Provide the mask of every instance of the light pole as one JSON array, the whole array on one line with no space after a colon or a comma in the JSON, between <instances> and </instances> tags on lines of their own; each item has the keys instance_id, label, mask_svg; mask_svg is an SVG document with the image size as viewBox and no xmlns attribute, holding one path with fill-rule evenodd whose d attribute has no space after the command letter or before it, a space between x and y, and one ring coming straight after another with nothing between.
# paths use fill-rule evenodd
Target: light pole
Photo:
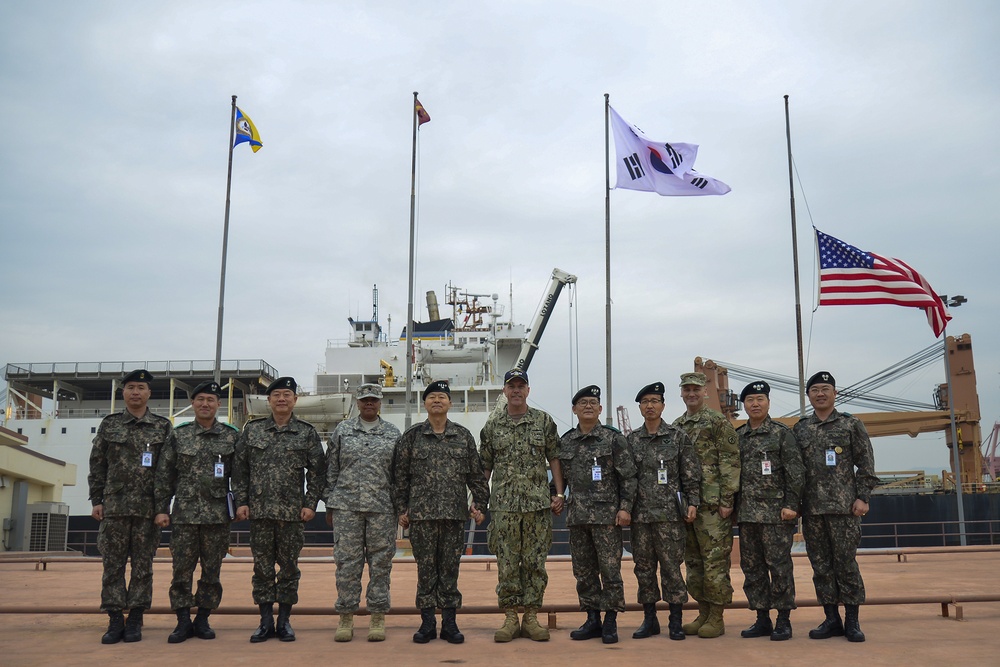
<instances>
[{"instance_id":1,"label":"light pole","mask_svg":"<svg viewBox=\"0 0 1000 667\"><path fill-rule=\"evenodd\" d=\"M959 453L955 415L954 398L952 390L952 379L950 367L950 359L947 341L947 323L945 323L943 334L945 367L948 389L948 399L950 415L950 434L952 446L952 455L955 474L957 509L959 525L960 546L967 546L967 541L962 484L961 464ZM967 302L966 298L960 294L950 298L946 295L942 295L941 298L949 308L956 308Z\"/></svg>"}]
</instances>

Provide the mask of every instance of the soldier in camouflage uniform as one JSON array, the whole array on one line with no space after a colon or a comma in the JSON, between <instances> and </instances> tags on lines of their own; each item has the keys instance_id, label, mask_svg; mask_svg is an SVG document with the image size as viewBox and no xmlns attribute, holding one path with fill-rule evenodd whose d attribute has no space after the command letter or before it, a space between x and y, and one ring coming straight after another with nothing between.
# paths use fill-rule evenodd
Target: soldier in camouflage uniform
<instances>
[{"instance_id":1,"label":"soldier in camouflage uniform","mask_svg":"<svg viewBox=\"0 0 1000 667\"><path fill-rule=\"evenodd\" d=\"M768 636L773 642L791 639L790 610L795 608L795 592L791 552L805 474L801 451L790 429L768 417L770 385L762 380L747 384L740 396L749 420L737 430L741 457L741 482L737 512L740 530L740 564L745 577L744 588L749 607L757 612L756 622L740 634L745 638ZM769 609L777 609L777 623L772 626Z\"/></svg>"},{"instance_id":2,"label":"soldier in camouflage uniform","mask_svg":"<svg viewBox=\"0 0 1000 667\"><path fill-rule=\"evenodd\" d=\"M700 500L701 466L693 444L685 432L662 419L665 389L662 382L655 382L641 389L635 399L644 418L644 425L627 436L637 467L637 495L632 519L631 536L635 573L638 583L638 601L643 605L644 621L632 635L635 640L660 634L660 626L656 614L656 602L663 598L669 605L668 633L671 640L683 640L685 635L682 629L682 606L689 599L680 568L684 554L686 535L685 525L694 522ZM656 576L659 565L662 594Z\"/></svg>"},{"instance_id":3,"label":"soldier in camouflage uniform","mask_svg":"<svg viewBox=\"0 0 1000 667\"><path fill-rule=\"evenodd\" d=\"M215 639L215 633L209 625L209 614L220 605L222 594L220 575L222 561L228 550L230 539L230 518L227 498L235 448L239 433L235 427L217 420L222 390L217 382L208 381L196 386L190 395L196 420L179 426L174 430L175 438L163 449L156 471L156 524L162 528L172 526L170 546L173 564L173 575L169 593L171 607L176 613L178 624L168 638L168 643L179 643L194 635L202 639ZM200 560L201 572L196 595L192 595L193 573ZM193 624L190 613L191 606L199 607ZM168 514L173 497L173 511Z\"/></svg>"},{"instance_id":4,"label":"soldier in camouflage uniform","mask_svg":"<svg viewBox=\"0 0 1000 667\"><path fill-rule=\"evenodd\" d=\"M391 498L392 486L391 471L394 448L401 431L379 416L383 388L376 384L361 384L355 392L359 415L339 423L328 442L327 453L327 488L325 497L327 521L333 528L338 598L334 609L341 615L334 641L344 642L353 639L353 616L360 606L362 572L367 561L369 573L366 601L370 615L368 641L383 641L385 637L384 615L390 609L390 576L395 548L395 533L397 520Z\"/></svg>"},{"instance_id":5,"label":"soldier in camouflage uniform","mask_svg":"<svg viewBox=\"0 0 1000 667\"><path fill-rule=\"evenodd\" d=\"M616 430L599 423L601 411L599 386L591 385L579 390L573 397L573 411L578 420L578 426L564 433L560 440L559 457L565 482L569 489L567 522L573 571L581 607L587 614L587 621L570 634L571 639L582 640L601 637L604 644L617 643L617 614L625 609L624 589L621 575L622 527L629 525L636 494L636 470L631 449L624 436ZM606 612L602 623L601 611Z\"/></svg>"},{"instance_id":6,"label":"soldier in camouflage uniform","mask_svg":"<svg viewBox=\"0 0 1000 667\"><path fill-rule=\"evenodd\" d=\"M304 541L304 523L312 519L325 486L326 474L324 453L316 428L294 416L297 384L292 377L277 378L267 389L268 403L273 415L246 423L237 445L233 476L233 489L237 506L237 520L250 519L250 541L254 559L253 598L260 610L260 625L250 638L251 643L262 642L275 635L282 641L295 641L295 635L289 621L291 610L298 600L297 592L300 573L297 563ZM280 606L276 624L273 617L273 602ZM275 564L280 568L276 575Z\"/></svg>"},{"instance_id":7,"label":"soldier in camouflage uniform","mask_svg":"<svg viewBox=\"0 0 1000 667\"><path fill-rule=\"evenodd\" d=\"M675 420L674 425L683 429L693 441L702 466L701 502L694 523L688 526L685 554L688 592L699 602L699 615L694 621L683 626L684 633L712 639L724 634L723 610L733 600L730 572L733 541L732 516L735 495L739 488L740 466L738 439L732 426L724 415L707 407L707 377L702 373L686 373L681 376L681 397L686 407L686 413Z\"/></svg>"},{"instance_id":8,"label":"soldier in camouflage uniform","mask_svg":"<svg viewBox=\"0 0 1000 667\"><path fill-rule=\"evenodd\" d=\"M564 499L561 469L557 456L559 439L554 421L547 413L527 406L527 398L530 391L527 374L518 368L505 373L503 390L508 403L504 411L490 417L481 432L480 453L486 476L492 479L488 539L490 549L497 557L498 580L497 591L499 607L505 612L505 621L493 638L498 642L507 642L522 635L537 641L549 640L549 631L536 621L548 580L545 564L552 540L552 513L561 514ZM550 496L547 463L551 466L555 495ZM526 609L519 625L517 606Z\"/></svg>"},{"instance_id":9,"label":"soldier in camouflage uniform","mask_svg":"<svg viewBox=\"0 0 1000 667\"><path fill-rule=\"evenodd\" d=\"M806 391L815 414L799 421L792 429L802 450L806 471L806 483L803 495L803 531L818 601L824 606L825 620L809 633L810 638L819 639L845 635L850 642L865 641L858 619L859 606L865 602L865 591L856 556L861 537L861 517L868 513L871 492L878 483L875 470L873 449L865 427L857 417L835 410L836 385L830 372L822 371L809 378ZM842 603L845 607L845 618L841 622L838 607Z\"/></svg>"},{"instance_id":10,"label":"soldier in camouflage uniform","mask_svg":"<svg viewBox=\"0 0 1000 667\"><path fill-rule=\"evenodd\" d=\"M437 380L426 387L422 396L428 419L407 430L398 441L393 458L394 502L400 527L408 528L417 570L416 606L421 610L421 626L412 638L415 643L426 643L437 636L435 608L442 608L441 638L456 644L465 641L456 624L456 609L461 607L462 597L457 587L461 555L464 549L464 521L471 515L478 525L484 519L481 508L488 506L489 489L474 438L468 430L446 418L451 405L449 384ZM473 501L469 506L466 488L472 493Z\"/></svg>"},{"instance_id":11,"label":"soldier in camouflage uniform","mask_svg":"<svg viewBox=\"0 0 1000 667\"><path fill-rule=\"evenodd\" d=\"M173 437L171 424L168 420L149 411L147 407L153 375L140 368L125 375L122 382L126 410L106 416L98 427L90 457L89 490L93 517L100 522L98 545L103 561L101 609L109 614L109 626L102 638L103 644L140 641L144 610L150 608L152 599L152 563L160 538L160 530L154 523L154 482L156 466L162 449ZM131 572L128 588L125 582L125 565L131 558ZM122 614L125 609L130 609L127 622Z\"/></svg>"}]
</instances>

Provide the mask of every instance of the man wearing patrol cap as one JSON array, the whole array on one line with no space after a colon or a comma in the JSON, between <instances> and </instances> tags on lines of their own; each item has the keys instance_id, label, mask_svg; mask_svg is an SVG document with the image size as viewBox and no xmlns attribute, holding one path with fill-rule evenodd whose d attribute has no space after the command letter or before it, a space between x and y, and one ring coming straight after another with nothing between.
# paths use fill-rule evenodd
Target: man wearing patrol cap
<instances>
[{"instance_id":1,"label":"man wearing patrol cap","mask_svg":"<svg viewBox=\"0 0 1000 667\"><path fill-rule=\"evenodd\" d=\"M251 643L262 642L275 635L282 641L295 641L295 635L289 621L291 610L298 600L297 592L300 573L297 563L304 541L304 523L312 519L325 487L326 474L324 453L315 427L293 415L297 385L292 377L280 377L266 389L271 416L246 423L237 445L233 477L233 487L237 508L237 520L250 519L250 542L254 560L253 597L260 610L260 625L250 638ZM273 605L277 601L279 608L277 623L273 617ZM276 575L275 564L280 568Z\"/></svg>"},{"instance_id":2,"label":"man wearing patrol cap","mask_svg":"<svg viewBox=\"0 0 1000 667\"><path fill-rule=\"evenodd\" d=\"M681 396L687 411L674 421L674 425L683 429L693 442L701 463L702 471L701 502L694 522L688 526L685 553L688 592L699 602L699 615L694 621L683 626L684 633L705 638L714 638L724 634L723 610L733 600L730 572L733 541L732 516L735 495L739 488L740 466L738 439L732 425L724 415L707 407L707 378L702 372L681 374Z\"/></svg>"},{"instance_id":3,"label":"man wearing patrol cap","mask_svg":"<svg viewBox=\"0 0 1000 667\"><path fill-rule=\"evenodd\" d=\"M140 641L144 610L150 608L152 599L152 566L161 531L155 524L154 478L161 451L173 436L170 421L148 410L147 404L151 395L150 384L154 378L146 369L138 369L125 375L122 381L122 392L126 410L106 416L97 429L89 462L89 496L93 506L92 515L100 524L98 547L102 555L103 567L101 609L109 614L109 626L101 640L105 644ZM131 559L131 573L128 587L125 582L125 567ZM127 622L122 614L125 609L130 609Z\"/></svg>"},{"instance_id":4,"label":"man wearing patrol cap","mask_svg":"<svg viewBox=\"0 0 1000 667\"><path fill-rule=\"evenodd\" d=\"M577 426L563 434L560 440L559 457L565 483L569 489L567 522L573 571L581 607L587 614L587 619L580 628L570 633L571 640L583 640L600 637L605 645L618 642L617 614L625 609L624 589L621 575L622 527L630 525L636 493L636 470L630 446L624 436L615 429L600 424L600 388L593 384L579 390L572 399L573 411L579 421Z\"/></svg>"},{"instance_id":5,"label":"man wearing patrol cap","mask_svg":"<svg viewBox=\"0 0 1000 667\"><path fill-rule=\"evenodd\" d=\"M790 429L769 417L769 399L770 387L767 382L760 380L748 384L741 392L740 398L749 420L738 429L741 462L740 491L737 511L740 530L740 565L745 577L744 588L750 610L756 611L757 620L740 635L745 638L768 636L774 641L791 639L790 610L795 608L795 592L791 552L805 474L801 451ZM777 609L777 621L773 627L769 614L770 609Z\"/></svg>"},{"instance_id":6,"label":"man wearing patrol cap","mask_svg":"<svg viewBox=\"0 0 1000 667\"><path fill-rule=\"evenodd\" d=\"M423 644L437 637L435 609L442 608L441 638L455 644L462 643L465 637L457 628L456 611L461 606L462 596L457 586L461 555L464 548L464 522L470 516L479 524L483 519L482 509L488 506L489 491L474 437L467 429L449 420L447 415L451 405L449 384L444 381L434 381L426 387L422 396L428 417L424 422L413 426L401 436L395 448L393 464L395 509L400 527L408 528L417 570L416 606L421 610L421 626L413 636L413 642ZM466 488L472 492L473 502L468 504Z\"/></svg>"},{"instance_id":7,"label":"man wearing patrol cap","mask_svg":"<svg viewBox=\"0 0 1000 667\"><path fill-rule=\"evenodd\" d=\"M325 496L327 524L333 527L337 593L336 610L340 616L335 642L350 641L353 637L353 616L360 606L362 574L367 561L370 580L366 592L367 609L370 615L368 641L383 641L385 637L384 617L390 606L390 576L395 548L396 517L392 501L391 470L394 447L400 435L398 428L380 417L382 386L368 383L360 385L356 391L356 403L359 414L338 424L327 444L327 486Z\"/></svg>"},{"instance_id":8,"label":"man wearing patrol cap","mask_svg":"<svg viewBox=\"0 0 1000 667\"><path fill-rule=\"evenodd\" d=\"M561 514L564 499L562 474L558 458L559 439L554 421L547 413L528 406L527 399L530 391L527 374L518 368L505 373L503 391L507 400L505 410L489 417L481 432L480 453L486 477L492 481L490 502L491 520L488 530L489 549L497 556L498 585L496 589L500 608L505 612L505 624L493 635L496 642L507 642L522 635L538 642L549 639L548 629L538 623L537 616L548 580L545 563L552 540L552 513ZM547 466L551 466L555 495L550 495ZM517 607L524 607L525 613L519 624Z\"/></svg>"},{"instance_id":9,"label":"man wearing patrol cap","mask_svg":"<svg viewBox=\"0 0 1000 667\"><path fill-rule=\"evenodd\" d=\"M238 429L217 420L222 390L218 382L208 381L197 385L190 394L195 420L177 426L174 431L175 437L163 448L156 472L156 524L162 528L172 526L170 546L173 564L173 575L169 593L171 607L176 613L178 624L168 638L168 643L180 643L193 636L203 639L215 639L215 634L208 622L210 613L219 607L222 595L220 576L221 564L230 544L230 509L227 502L235 448L239 435ZM201 572L196 594L192 595L193 573L200 560ZM191 606L199 607L193 624L190 613Z\"/></svg>"},{"instance_id":10,"label":"man wearing patrol cap","mask_svg":"<svg viewBox=\"0 0 1000 667\"><path fill-rule=\"evenodd\" d=\"M834 377L826 370L813 375L807 382L807 395L815 413L800 420L792 429L802 450L806 472L805 489L803 496L803 531L818 601L824 606L825 620L808 634L812 639L824 639L835 636L845 636L851 642L863 642L865 638L858 620L859 606L865 602L865 590L856 555L861 536L861 517L868 513L871 491L877 486L873 449L865 427L857 417L835 410L836 386ZM845 619L841 621L838 604L845 605Z\"/></svg>"},{"instance_id":11,"label":"man wearing patrol cap","mask_svg":"<svg viewBox=\"0 0 1000 667\"><path fill-rule=\"evenodd\" d=\"M643 606L644 620L632 636L636 640L661 633L655 604L662 599L669 604L669 636L673 641L686 639L682 627L682 606L689 599L680 568L684 554L686 535L685 525L693 522L700 502L701 466L693 444L685 432L662 419L665 389L662 382L656 382L641 388L635 398L644 419L644 425L630 433L627 438L636 463L638 485L631 532L635 576L638 582L638 601ZM660 571L660 583L657 582L657 566Z\"/></svg>"}]
</instances>

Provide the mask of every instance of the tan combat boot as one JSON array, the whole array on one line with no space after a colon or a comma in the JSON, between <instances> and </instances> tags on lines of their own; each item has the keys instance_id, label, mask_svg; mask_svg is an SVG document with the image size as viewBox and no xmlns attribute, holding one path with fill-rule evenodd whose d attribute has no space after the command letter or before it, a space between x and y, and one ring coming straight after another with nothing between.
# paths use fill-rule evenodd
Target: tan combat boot
<instances>
[{"instance_id":1,"label":"tan combat boot","mask_svg":"<svg viewBox=\"0 0 1000 667\"><path fill-rule=\"evenodd\" d=\"M550 639L550 634L547 628L539 624L537 617L537 609L533 608L527 608L523 616L522 621L520 634L534 641L546 641Z\"/></svg>"},{"instance_id":2,"label":"tan combat boot","mask_svg":"<svg viewBox=\"0 0 1000 667\"><path fill-rule=\"evenodd\" d=\"M502 643L508 642L516 638L520 637L520 629L519 620L515 609L505 609L505 619L504 623L495 633L494 638L495 642Z\"/></svg>"},{"instance_id":3,"label":"tan combat boot","mask_svg":"<svg viewBox=\"0 0 1000 667\"><path fill-rule=\"evenodd\" d=\"M379 642L385 640L385 624L384 613L373 612L370 617L369 630L367 638L368 642Z\"/></svg>"},{"instance_id":4,"label":"tan combat boot","mask_svg":"<svg viewBox=\"0 0 1000 667\"><path fill-rule=\"evenodd\" d=\"M339 624L334 637L335 642L348 642L352 640L353 636L353 613L347 613L345 614L340 614Z\"/></svg>"},{"instance_id":5,"label":"tan combat boot","mask_svg":"<svg viewBox=\"0 0 1000 667\"><path fill-rule=\"evenodd\" d=\"M719 605L711 604L707 620L702 624L697 633L700 638L715 638L725 634L725 629L723 619L724 605Z\"/></svg>"},{"instance_id":6,"label":"tan combat boot","mask_svg":"<svg viewBox=\"0 0 1000 667\"><path fill-rule=\"evenodd\" d=\"M696 619L682 626L682 629L685 635L697 635L702 626L708 618L709 610L709 603L705 602L699 601L699 613Z\"/></svg>"}]
</instances>

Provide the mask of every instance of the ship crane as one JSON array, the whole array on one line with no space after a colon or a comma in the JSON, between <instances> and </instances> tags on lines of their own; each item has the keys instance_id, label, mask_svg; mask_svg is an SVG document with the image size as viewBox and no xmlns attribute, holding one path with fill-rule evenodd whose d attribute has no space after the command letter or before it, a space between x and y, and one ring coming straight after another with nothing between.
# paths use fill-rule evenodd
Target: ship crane
<instances>
[{"instance_id":1,"label":"ship crane","mask_svg":"<svg viewBox=\"0 0 1000 667\"><path fill-rule=\"evenodd\" d=\"M576 283L578 277L554 267L550 282L538 312L530 327L524 340L514 368L521 370L526 372L549 320L554 307L564 286Z\"/></svg>"}]
</instances>

